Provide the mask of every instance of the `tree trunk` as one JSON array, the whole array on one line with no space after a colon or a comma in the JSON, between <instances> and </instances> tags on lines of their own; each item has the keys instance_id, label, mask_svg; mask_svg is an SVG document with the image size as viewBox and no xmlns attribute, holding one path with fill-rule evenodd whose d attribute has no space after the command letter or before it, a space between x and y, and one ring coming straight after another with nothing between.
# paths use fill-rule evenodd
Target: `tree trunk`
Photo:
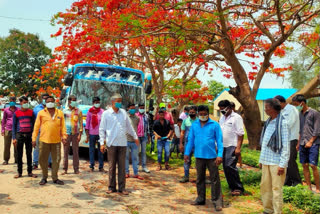
<instances>
[{"instance_id":1,"label":"tree trunk","mask_svg":"<svg viewBox=\"0 0 320 214\"><path fill-rule=\"evenodd\" d=\"M303 94L306 98L319 97L320 95L320 89L318 88L317 88L320 84L320 74L319 74L316 76L310 81L300 90L288 98L287 101L289 103L291 103L293 97L298 94Z\"/></svg>"}]
</instances>

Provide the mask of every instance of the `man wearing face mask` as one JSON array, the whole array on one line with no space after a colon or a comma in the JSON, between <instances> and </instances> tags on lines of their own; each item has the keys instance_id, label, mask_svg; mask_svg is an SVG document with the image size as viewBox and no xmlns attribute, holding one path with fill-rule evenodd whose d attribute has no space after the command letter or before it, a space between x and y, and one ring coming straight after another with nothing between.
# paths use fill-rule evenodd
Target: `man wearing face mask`
<instances>
[{"instance_id":1,"label":"man wearing face mask","mask_svg":"<svg viewBox=\"0 0 320 214\"><path fill-rule=\"evenodd\" d=\"M3 113L3 117L1 125L2 125L1 134L3 137L4 135L4 160L3 165L8 165L8 162L10 158L10 151L12 139L12 131L13 117L14 113L19 109L15 106L16 104L16 97L10 97L9 102L10 100L9 107L5 108ZM17 150L14 146L14 153L15 163L17 163Z\"/></svg>"},{"instance_id":2,"label":"man wearing face mask","mask_svg":"<svg viewBox=\"0 0 320 214\"><path fill-rule=\"evenodd\" d=\"M100 172L104 172L104 156L102 152L100 151L99 134L99 127L101 119L102 114L104 111L101 107L100 101L100 97L94 97L93 100L93 107L91 107L87 113L86 120L86 127L85 127L87 138L86 142L89 142L89 151L90 167L90 171L92 172L94 171L95 161L95 156L94 158L95 153L95 149L96 143L98 146L98 152L99 170Z\"/></svg>"},{"instance_id":3,"label":"man wearing face mask","mask_svg":"<svg viewBox=\"0 0 320 214\"><path fill-rule=\"evenodd\" d=\"M161 103L160 102L159 107L158 109L157 107L156 113L154 117L154 120L159 120L159 109L160 107L160 110L164 112L164 119L168 120L170 123L172 130L174 129L174 122L172 114L166 110L166 106L165 103Z\"/></svg>"},{"instance_id":4,"label":"man wearing face mask","mask_svg":"<svg viewBox=\"0 0 320 214\"><path fill-rule=\"evenodd\" d=\"M147 172L145 173L150 173L150 171L147 167L146 147L147 141L148 143L148 138L150 138L149 120L148 116L145 112L145 107L144 103L140 103L139 106L138 112L136 114L139 118L139 123L137 128L137 132L139 139L141 147L141 163L142 171Z\"/></svg>"},{"instance_id":5,"label":"man wearing face mask","mask_svg":"<svg viewBox=\"0 0 320 214\"><path fill-rule=\"evenodd\" d=\"M122 96L119 94L115 94L111 97L112 107L107 110L103 112L99 129L100 145L101 145L100 150L104 153L107 146L109 166L109 186L106 192L109 194L117 191L116 188L116 167L118 164L118 190L120 194L126 195L130 194L125 190L125 161L127 145L127 133L133 137L136 145L139 145L138 137L134 129L131 124L130 120L125 110L121 108L122 106Z\"/></svg>"},{"instance_id":6,"label":"man wearing face mask","mask_svg":"<svg viewBox=\"0 0 320 214\"><path fill-rule=\"evenodd\" d=\"M64 115L62 111L55 108L55 100L53 96L48 96L46 100L46 108L40 111L35 122L34 128L32 136L32 143L34 148L36 145L36 140L38 136L40 130L39 145L39 160L42 171L42 179L39 184L44 186L47 182L48 174L48 158L51 153L52 159L52 179L55 184L63 185L65 183L58 179L58 174L59 166L61 158L61 142L66 145L66 139L67 137L65 124Z\"/></svg>"},{"instance_id":7,"label":"man wearing face mask","mask_svg":"<svg viewBox=\"0 0 320 214\"><path fill-rule=\"evenodd\" d=\"M211 186L211 193L212 201L215 207L215 211L221 211L223 204L220 180L219 176L218 167L222 163L223 147L222 132L220 127L218 123L214 121L209 118L209 110L208 106L200 105L198 109L199 120L196 120L192 125L189 132L188 137L188 142L185 149L184 158L185 162L188 162L190 157L191 152L194 148L194 155L196 159L197 181L196 180L197 188L197 192L198 196L193 205L205 205L206 201L206 186L205 182L206 176L206 168L208 168L210 174Z\"/></svg>"},{"instance_id":8,"label":"man wearing face mask","mask_svg":"<svg viewBox=\"0 0 320 214\"><path fill-rule=\"evenodd\" d=\"M238 161L238 157L241 153L241 148L243 140L244 132L243 124L243 120L240 115L236 113L232 110L230 102L227 100L221 100L218 104L218 106L222 115L219 121L222 130L223 136L223 143L224 147L223 156L223 167L226 179L231 190L232 196L237 196L241 195L244 191L243 185L242 185L237 167L236 166Z\"/></svg>"},{"instance_id":9,"label":"man wearing face mask","mask_svg":"<svg viewBox=\"0 0 320 214\"><path fill-rule=\"evenodd\" d=\"M16 178L22 177L22 164L23 150L23 146L25 146L26 151L28 176L31 177L36 178L37 176L32 173L32 139L31 139L34 122L33 111L29 109L28 98L24 96L23 96L19 99L21 107L21 111L20 109L16 111L13 117L13 122L12 133L13 143L17 149L18 155L18 162L17 166L18 170L18 174L13 177Z\"/></svg>"},{"instance_id":10,"label":"man wearing face mask","mask_svg":"<svg viewBox=\"0 0 320 214\"><path fill-rule=\"evenodd\" d=\"M190 108L187 106L186 107L185 105L184 110L180 115L179 118L183 120L187 119L188 117Z\"/></svg>"},{"instance_id":11,"label":"man wearing face mask","mask_svg":"<svg viewBox=\"0 0 320 214\"><path fill-rule=\"evenodd\" d=\"M62 174L67 174L68 166L68 158L70 146L70 143L72 143L73 159L73 164L74 172L75 174L79 174L79 144L83 130L83 123L82 112L77 107L77 100L76 96L72 95L71 94L68 98L68 108L63 111L65 119L66 129L67 135L67 141L65 145L64 146L64 167L63 165L64 173Z\"/></svg>"},{"instance_id":12,"label":"man wearing face mask","mask_svg":"<svg viewBox=\"0 0 320 214\"><path fill-rule=\"evenodd\" d=\"M45 108L46 104L46 98L50 95L46 93L45 93L41 95L41 103L34 108L33 111L34 116L34 120L36 120L38 113ZM34 148L33 155L33 169L37 169L38 168L39 150L39 136L36 140L36 147ZM51 154L49 157L49 167L51 167Z\"/></svg>"},{"instance_id":13,"label":"man wearing face mask","mask_svg":"<svg viewBox=\"0 0 320 214\"><path fill-rule=\"evenodd\" d=\"M191 106L189 110L189 114L188 118L184 120L181 126L181 132L179 148L182 153L185 145L187 145L188 141L188 135L191 127L194 122L198 119L197 116L197 106ZM185 162L184 165L184 175L180 181L182 183L190 182L189 181L189 172L191 164L191 158L193 154L193 150L192 150L189 157L188 162Z\"/></svg>"},{"instance_id":14,"label":"man wearing face mask","mask_svg":"<svg viewBox=\"0 0 320 214\"><path fill-rule=\"evenodd\" d=\"M310 177L309 164L312 169L317 193L320 193L320 183L319 172L317 168L318 162L320 142L320 113L313 109L307 106L307 102L304 95L299 94L292 98L292 104L297 107L297 108L300 113L299 118L300 116L300 130L299 134L300 134L298 142L296 148L299 152L300 162L303 167L303 173L307 184L310 190L312 189L311 184L311 179Z\"/></svg>"},{"instance_id":15,"label":"man wearing face mask","mask_svg":"<svg viewBox=\"0 0 320 214\"><path fill-rule=\"evenodd\" d=\"M129 155L131 151L132 166L134 174L134 176L132 177L142 180L144 179L142 177L138 175L139 155L138 156L139 148L139 143L138 145L134 142L134 138L131 135L127 134L127 143L126 160L125 164L126 172L126 178L128 178L130 177L129 170ZM138 130L139 118L135 113L136 113L136 109L135 104L131 103L128 106L128 114L131 124L133 127L136 133L137 133Z\"/></svg>"}]
</instances>

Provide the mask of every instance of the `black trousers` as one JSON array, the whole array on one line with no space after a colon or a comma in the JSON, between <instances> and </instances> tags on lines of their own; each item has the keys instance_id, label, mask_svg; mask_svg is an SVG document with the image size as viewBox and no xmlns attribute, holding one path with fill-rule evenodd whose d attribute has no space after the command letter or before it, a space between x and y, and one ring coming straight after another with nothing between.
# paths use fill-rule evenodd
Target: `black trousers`
<instances>
[{"instance_id":1,"label":"black trousers","mask_svg":"<svg viewBox=\"0 0 320 214\"><path fill-rule=\"evenodd\" d=\"M206 198L206 186L205 182L206 178L206 168L208 168L210 176L211 186L211 199L213 203L217 206L223 206L223 201L222 197L221 186L218 168L215 163L215 159L206 159L196 158L197 182L196 180L198 198L197 196L196 201L201 202L205 202Z\"/></svg>"},{"instance_id":2,"label":"black trousers","mask_svg":"<svg viewBox=\"0 0 320 214\"><path fill-rule=\"evenodd\" d=\"M296 161L297 157L297 149L296 151L297 140L293 140L291 141L290 142L290 155L288 163L287 172L285 181L284 185L289 186L295 186L299 184L301 184L301 178L299 173L298 166Z\"/></svg>"},{"instance_id":3,"label":"black trousers","mask_svg":"<svg viewBox=\"0 0 320 214\"><path fill-rule=\"evenodd\" d=\"M32 173L32 133L18 133L16 134L17 144L17 161L18 173L21 174L22 174L22 167L23 149L24 144L26 149L27 164L27 168L28 174L31 173Z\"/></svg>"},{"instance_id":4,"label":"black trousers","mask_svg":"<svg viewBox=\"0 0 320 214\"><path fill-rule=\"evenodd\" d=\"M244 193L244 189L242 183L240 179L239 173L237 168L236 165L238 161L238 157L235 155L235 151L236 147L235 146L231 146L229 147L225 147L223 151L223 167L226 179L230 189L232 190L230 191L239 190Z\"/></svg>"}]
</instances>

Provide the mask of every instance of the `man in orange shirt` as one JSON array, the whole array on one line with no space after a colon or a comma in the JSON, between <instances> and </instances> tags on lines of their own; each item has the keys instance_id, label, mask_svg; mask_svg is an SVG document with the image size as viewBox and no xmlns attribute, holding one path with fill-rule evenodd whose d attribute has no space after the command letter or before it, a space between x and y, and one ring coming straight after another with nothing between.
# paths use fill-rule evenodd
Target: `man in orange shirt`
<instances>
[{"instance_id":1,"label":"man in orange shirt","mask_svg":"<svg viewBox=\"0 0 320 214\"><path fill-rule=\"evenodd\" d=\"M58 179L58 172L61 159L61 140L65 145L67 136L64 118L64 115L62 111L55 108L55 99L51 96L46 97L46 108L40 111L37 116L32 136L32 143L34 148L36 145L36 140L40 129L39 148L39 160L42 171L42 179L39 184L44 186L47 182L48 172L48 161L49 155L51 152L52 160L52 179L55 184L63 185L65 183Z\"/></svg>"}]
</instances>

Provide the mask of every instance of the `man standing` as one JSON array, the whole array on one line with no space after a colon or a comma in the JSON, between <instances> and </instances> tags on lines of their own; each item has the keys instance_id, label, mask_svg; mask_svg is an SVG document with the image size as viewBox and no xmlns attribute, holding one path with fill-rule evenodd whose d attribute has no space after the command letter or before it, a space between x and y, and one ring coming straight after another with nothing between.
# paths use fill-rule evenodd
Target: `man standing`
<instances>
[{"instance_id":1,"label":"man standing","mask_svg":"<svg viewBox=\"0 0 320 214\"><path fill-rule=\"evenodd\" d=\"M153 131L154 117L153 113L154 109L153 107L149 107L148 115L148 119L149 129L150 137L149 142L151 142L150 151L151 154L154 154L154 136Z\"/></svg>"},{"instance_id":2,"label":"man standing","mask_svg":"<svg viewBox=\"0 0 320 214\"><path fill-rule=\"evenodd\" d=\"M146 149L146 145L150 136L149 131L149 121L148 116L149 115L145 114L145 105L144 103L140 103L139 106L139 112L136 113L136 114L139 118L139 123L137 128L137 132L141 147L141 161L142 171L147 172L145 173L150 173L150 171L147 167L147 163Z\"/></svg>"},{"instance_id":3,"label":"man standing","mask_svg":"<svg viewBox=\"0 0 320 214\"><path fill-rule=\"evenodd\" d=\"M184 110L180 115L179 118L183 120L187 119L189 115L189 111L190 109L187 105L186 107L185 105Z\"/></svg>"},{"instance_id":4,"label":"man standing","mask_svg":"<svg viewBox=\"0 0 320 214\"><path fill-rule=\"evenodd\" d=\"M241 116L233 111L230 102L227 100L221 100L218 104L218 106L222 115L220 119L219 123L221 127L223 135L223 147L224 145L223 154L223 167L226 179L231 190L232 196L238 196L242 194L244 190L239 174L237 167L238 157L241 153L241 148L243 140L244 132L243 124L243 120Z\"/></svg>"},{"instance_id":5,"label":"man standing","mask_svg":"<svg viewBox=\"0 0 320 214\"><path fill-rule=\"evenodd\" d=\"M216 212L222 210L223 203L220 180L219 176L218 167L222 161L223 150L222 133L221 129L218 123L214 121L209 118L209 110L208 106L200 105L198 109L199 120L196 120L192 125L189 132L188 137L188 142L186 146L184 160L188 163L190 156L191 152L194 148L194 154L196 158L197 182L196 180L197 188L197 192L198 196L193 205L204 205L206 202L206 189L205 182L206 168L208 168L210 174L211 186L211 193L212 201L215 207Z\"/></svg>"},{"instance_id":6,"label":"man standing","mask_svg":"<svg viewBox=\"0 0 320 214\"><path fill-rule=\"evenodd\" d=\"M299 150L300 162L303 166L303 171L306 182L311 191L311 181L310 177L309 164L312 169L317 193L320 193L320 189L319 172L317 168L318 162L319 153L320 135L320 113L313 109L308 106L305 97L302 95L296 95L292 100L294 104L300 112L300 135L299 140L297 146L297 150Z\"/></svg>"},{"instance_id":7,"label":"man standing","mask_svg":"<svg viewBox=\"0 0 320 214\"><path fill-rule=\"evenodd\" d=\"M29 109L28 98L24 96L23 96L19 99L21 107L21 110L17 110L14 114L13 118L12 137L14 146L17 148L18 162L17 166L18 170L18 174L13 178L17 178L22 177L22 163L23 151L23 147L25 144L27 161L28 168L27 166L28 176L31 177L36 178L37 176L32 173L32 139L31 139L34 122L33 111Z\"/></svg>"},{"instance_id":8,"label":"man standing","mask_svg":"<svg viewBox=\"0 0 320 214\"><path fill-rule=\"evenodd\" d=\"M104 173L104 156L100 149L99 136L99 127L101 119L102 114L104 110L100 107L100 98L98 97L94 97L93 100L93 107L91 107L87 113L86 120L86 124L85 131L86 129L87 140L85 141L89 142L89 148L90 168L91 172L95 171L94 170L95 162L95 149L97 143L98 149L98 150L99 171Z\"/></svg>"},{"instance_id":9,"label":"man standing","mask_svg":"<svg viewBox=\"0 0 320 214\"><path fill-rule=\"evenodd\" d=\"M161 167L163 148L165 151L165 169L169 171L169 163L170 147L170 143L168 140L171 136L173 132L172 128L169 121L165 119L165 112L161 109L158 114L159 114L159 119L154 122L154 128L153 126L155 138L157 141L158 161L159 167L158 165L157 171L162 170L162 165Z\"/></svg>"},{"instance_id":10,"label":"man standing","mask_svg":"<svg viewBox=\"0 0 320 214\"><path fill-rule=\"evenodd\" d=\"M281 214L283 205L282 188L283 187L286 175L286 169L289 159L289 137L288 126L286 121L284 117L280 114L281 108L279 101L276 99L267 99L265 102L265 111L269 118L265 123L261 135L260 142L261 146L261 150L259 162L262 168L261 187L261 195L264 209L264 213L270 213Z\"/></svg>"},{"instance_id":11,"label":"man standing","mask_svg":"<svg viewBox=\"0 0 320 214\"><path fill-rule=\"evenodd\" d=\"M16 97L10 97L9 101L10 101L9 105L10 106L4 109L2 123L1 122L2 128L1 133L4 138L4 160L3 165L8 165L8 164L10 157L10 153L12 137L12 131L13 117L14 113L19 109L15 106L16 104ZM17 163L17 151L16 147L14 147L14 151L15 163Z\"/></svg>"},{"instance_id":12,"label":"man standing","mask_svg":"<svg viewBox=\"0 0 320 214\"><path fill-rule=\"evenodd\" d=\"M174 122L173 117L171 113L167 111L165 103L160 103L159 106L159 108L158 107L156 113L154 117L154 120L159 120L159 109L160 108L161 111L164 112L164 119L168 120L169 121L172 128L173 130Z\"/></svg>"},{"instance_id":13,"label":"man standing","mask_svg":"<svg viewBox=\"0 0 320 214\"><path fill-rule=\"evenodd\" d=\"M109 165L109 186L107 192L109 194L116 191L116 165L118 165L118 189L119 193L126 195L130 194L125 190L125 160L126 154L127 142L126 133L130 134L134 139L134 141L138 146L139 141L135 131L132 126L129 118L125 110L121 109L122 105L122 96L119 94L115 94L111 97L112 107L107 110L103 112L101 122L99 129L100 145L101 152L105 153L104 152L106 148L105 143L107 146Z\"/></svg>"},{"instance_id":14,"label":"man standing","mask_svg":"<svg viewBox=\"0 0 320 214\"><path fill-rule=\"evenodd\" d=\"M73 164L74 172L75 174L79 174L79 144L83 130L83 123L82 112L77 107L77 100L76 96L72 95L71 94L68 98L68 106L69 108L63 111L65 119L67 136L67 140L65 145L64 146L64 174L67 174L68 166L68 158L70 146L70 143L72 143L73 159Z\"/></svg>"},{"instance_id":15,"label":"man standing","mask_svg":"<svg viewBox=\"0 0 320 214\"><path fill-rule=\"evenodd\" d=\"M41 95L41 103L34 108L33 111L33 112L35 119L36 120L38 113L45 108L46 104L46 98L50 95L46 93L45 93ZM36 147L34 148L33 155L33 169L37 169L38 168L39 150L39 136L36 140ZM51 167L51 156L49 156L49 167Z\"/></svg>"},{"instance_id":16,"label":"man standing","mask_svg":"<svg viewBox=\"0 0 320 214\"><path fill-rule=\"evenodd\" d=\"M52 159L52 175L53 183L61 185L65 183L58 179L58 174L59 166L61 159L61 140L65 145L67 137L65 123L63 112L55 108L55 100L52 96L48 96L46 100L46 108L40 111L35 122L34 130L32 136L32 143L35 148L36 144L36 140L38 136L40 130L39 145L39 160L42 171L42 179L39 184L44 186L47 182L48 174L48 158L51 153Z\"/></svg>"},{"instance_id":17,"label":"man standing","mask_svg":"<svg viewBox=\"0 0 320 214\"><path fill-rule=\"evenodd\" d=\"M296 161L297 157L297 152L296 148L299 137L299 130L300 126L299 122L299 113L295 107L293 105L287 104L285 98L279 95L274 98L276 99L280 102L281 108L281 112L287 122L289 131L290 151L290 155L288 164L286 177L285 182L284 184L288 186L295 186L299 184L301 184L301 179Z\"/></svg>"},{"instance_id":18,"label":"man standing","mask_svg":"<svg viewBox=\"0 0 320 214\"><path fill-rule=\"evenodd\" d=\"M197 116L197 106L191 106L189 110L189 117L183 121L182 125L181 126L181 132L179 148L182 153L184 149L184 145L186 146L188 143L188 135L191 127L194 122L198 119ZM184 175L180 181L182 183L190 182L189 181L189 172L191 164L191 158L194 152L193 149L190 153L190 155L187 162L184 162Z\"/></svg>"},{"instance_id":19,"label":"man standing","mask_svg":"<svg viewBox=\"0 0 320 214\"><path fill-rule=\"evenodd\" d=\"M127 141L126 160L125 164L126 172L126 178L128 178L130 177L129 172L129 155L131 151L132 166L134 174L134 178L136 178L142 180L144 179L138 175L139 156L138 154L139 150L138 145L134 142L134 138L131 135L127 134ZM131 124L136 132L137 132L140 119L135 113L136 113L136 111L135 104L131 103L128 106L128 113Z\"/></svg>"}]
</instances>

